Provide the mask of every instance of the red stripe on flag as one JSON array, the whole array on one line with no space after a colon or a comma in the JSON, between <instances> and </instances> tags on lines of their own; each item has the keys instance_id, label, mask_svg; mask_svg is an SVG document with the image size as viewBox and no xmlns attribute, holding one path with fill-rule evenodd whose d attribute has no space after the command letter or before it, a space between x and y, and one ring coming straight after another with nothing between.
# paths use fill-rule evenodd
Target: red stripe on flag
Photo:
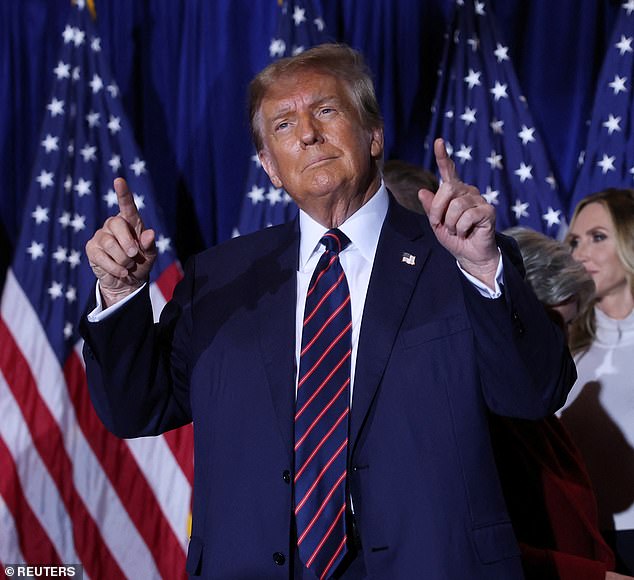
<instances>
[{"instance_id":1,"label":"red stripe on flag","mask_svg":"<svg viewBox=\"0 0 634 580\"><path fill-rule=\"evenodd\" d=\"M42 563L55 566L63 563L52 542L28 503L19 484L19 478L16 465L9 449L1 438L0 439L0 484L0 493L13 517L18 533L18 541L22 554L27 562Z\"/></svg>"},{"instance_id":2,"label":"red stripe on flag","mask_svg":"<svg viewBox=\"0 0 634 580\"><path fill-rule=\"evenodd\" d=\"M79 425L98 460L134 524L151 552L159 571L164 578L174 578L185 577L185 553L166 518L151 488L126 443L107 431L97 416L89 397L85 372L79 356L73 351L64 365L64 374Z\"/></svg>"},{"instance_id":3,"label":"red stripe on flag","mask_svg":"<svg viewBox=\"0 0 634 580\"><path fill-rule=\"evenodd\" d=\"M0 351L0 368L29 426L33 442L58 489L61 498L72 521L76 551L88 575L94 578L102 577L116 579L125 576L101 536L99 529L74 486L72 476L73 472L72 463L65 449L62 434L58 424L41 398L28 364L14 340L4 320L0 317L0 343L3 347Z\"/></svg>"},{"instance_id":4,"label":"red stripe on flag","mask_svg":"<svg viewBox=\"0 0 634 580\"><path fill-rule=\"evenodd\" d=\"M178 262L174 262L163 271L156 281L158 287L166 300L170 300L173 294L173 291L176 285L183 277L182 271Z\"/></svg>"},{"instance_id":5,"label":"red stripe on flag","mask_svg":"<svg viewBox=\"0 0 634 580\"><path fill-rule=\"evenodd\" d=\"M180 467L191 485L193 485L193 465L193 426L190 422L190 424L168 432L163 435L167 443L175 457Z\"/></svg>"}]
</instances>

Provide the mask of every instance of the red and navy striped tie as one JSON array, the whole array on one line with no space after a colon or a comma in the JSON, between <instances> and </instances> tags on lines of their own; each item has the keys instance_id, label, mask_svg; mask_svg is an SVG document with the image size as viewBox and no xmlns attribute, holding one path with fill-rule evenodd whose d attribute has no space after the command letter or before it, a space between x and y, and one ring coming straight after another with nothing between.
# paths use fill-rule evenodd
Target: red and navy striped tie
<instances>
[{"instance_id":1,"label":"red and navy striped tie","mask_svg":"<svg viewBox=\"0 0 634 580\"><path fill-rule=\"evenodd\" d=\"M350 398L351 320L350 295L347 281L339 260L339 253L351 242L341 231L332 228L322 237L321 242L326 248L315 269L307 293L303 325L295 421L295 512L300 560L321 579L329 577L346 554L346 495L348 421Z\"/></svg>"}]
</instances>

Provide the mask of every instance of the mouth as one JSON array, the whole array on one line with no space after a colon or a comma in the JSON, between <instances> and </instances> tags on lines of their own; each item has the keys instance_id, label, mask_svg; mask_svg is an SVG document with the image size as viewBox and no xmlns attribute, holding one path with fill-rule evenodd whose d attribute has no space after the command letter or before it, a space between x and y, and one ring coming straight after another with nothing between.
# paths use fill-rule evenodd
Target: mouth
<instances>
[{"instance_id":1,"label":"mouth","mask_svg":"<svg viewBox=\"0 0 634 580\"><path fill-rule=\"evenodd\" d=\"M311 161L304 167L304 171L314 168L318 166L329 162L335 159L335 157L333 156L321 156Z\"/></svg>"}]
</instances>

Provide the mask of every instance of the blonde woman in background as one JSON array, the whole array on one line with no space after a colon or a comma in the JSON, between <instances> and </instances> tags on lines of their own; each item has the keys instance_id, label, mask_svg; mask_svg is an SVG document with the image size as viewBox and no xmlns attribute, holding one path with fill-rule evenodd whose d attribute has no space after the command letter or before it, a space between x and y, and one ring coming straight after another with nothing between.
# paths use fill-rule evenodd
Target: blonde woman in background
<instances>
[{"instance_id":1,"label":"blonde woman in background","mask_svg":"<svg viewBox=\"0 0 634 580\"><path fill-rule=\"evenodd\" d=\"M560 416L583 455L597 496L600 527L617 555L617 570L623 573L634 574L634 189L607 189L582 199L575 210L567 238L573 257L583 265L594 280L596 287L596 299L571 328L570 343L577 365L578 377Z\"/></svg>"}]
</instances>

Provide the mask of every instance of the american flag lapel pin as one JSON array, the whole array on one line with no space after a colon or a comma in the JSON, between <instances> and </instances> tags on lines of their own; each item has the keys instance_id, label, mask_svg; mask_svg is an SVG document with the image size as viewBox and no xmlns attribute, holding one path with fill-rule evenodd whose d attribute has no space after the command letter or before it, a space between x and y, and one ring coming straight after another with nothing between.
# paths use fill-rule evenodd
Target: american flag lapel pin
<instances>
[{"instance_id":1,"label":"american flag lapel pin","mask_svg":"<svg viewBox=\"0 0 634 580\"><path fill-rule=\"evenodd\" d=\"M403 252L402 257L402 262L403 262L411 266L415 265L416 256L411 254L407 252Z\"/></svg>"}]
</instances>

